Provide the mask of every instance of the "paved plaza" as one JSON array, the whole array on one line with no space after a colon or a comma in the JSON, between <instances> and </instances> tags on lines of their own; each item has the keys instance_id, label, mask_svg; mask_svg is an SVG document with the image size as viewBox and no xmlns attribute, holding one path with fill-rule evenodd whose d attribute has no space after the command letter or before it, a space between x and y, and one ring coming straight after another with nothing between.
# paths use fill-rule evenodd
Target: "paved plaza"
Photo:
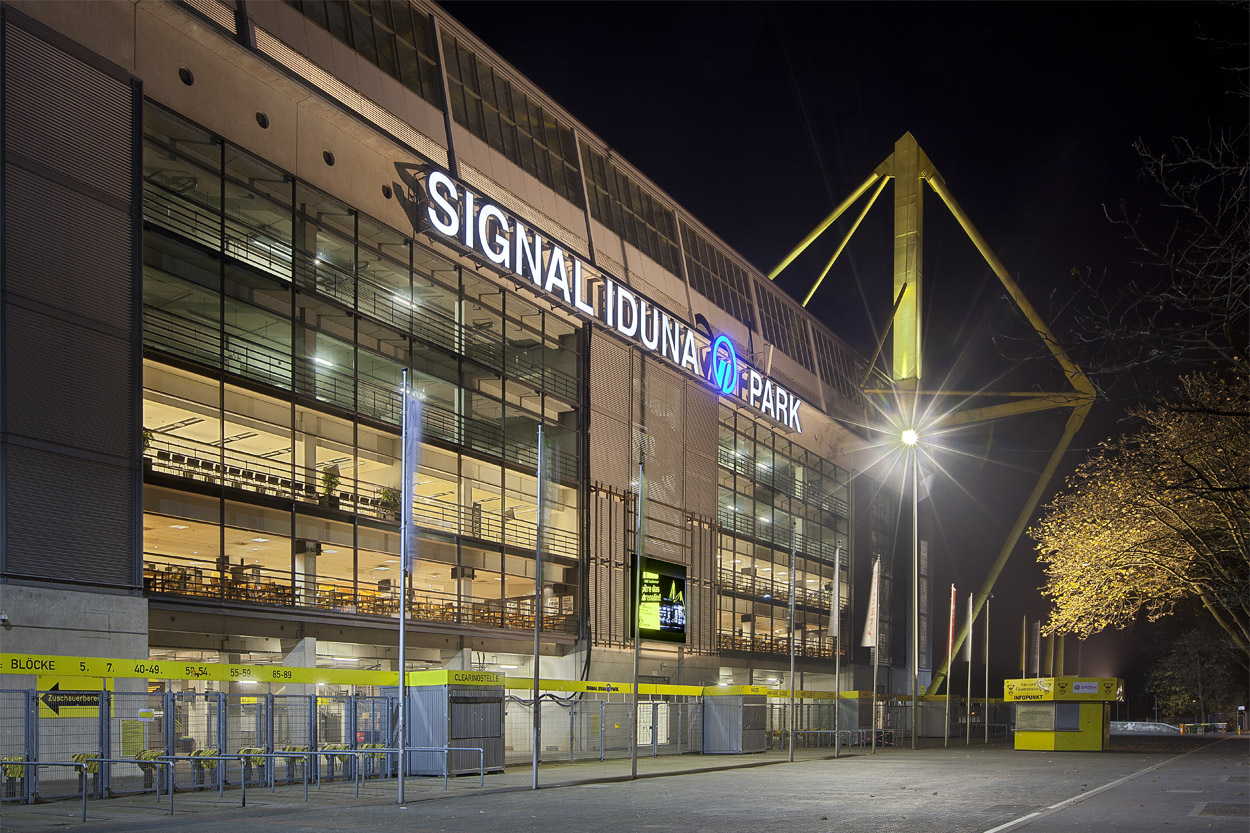
<instances>
[{"instance_id":1,"label":"paved plaza","mask_svg":"<svg viewBox=\"0 0 1250 833\"><path fill-rule=\"evenodd\" d=\"M1061 830L1246 831L1250 822L1250 736L1116 737L1109 753L1016 752L1003 742L968 746L957 740L948 748L931 742L921 750L889 749L832 759L826 750L799 751L793 764L778 752L742 757L689 756L640 760L638 781L627 780L629 761L544 765L540 773L543 789L531 792L529 767L510 767L506 773L487 776L484 790L476 777L453 778L445 791L441 779L410 779L406 807L395 804L395 782L367 782L357 799L353 785L337 782L312 789L306 804L301 786L248 790L247 807L240 807L240 791L177 794L174 817L151 795L88 802L88 823L80 822L81 804L76 800L32 806L4 805L0 830L24 833L46 830L72 830L93 833L248 831L311 833L362 831L421 833L580 833L595 829L689 833L693 831L826 833L929 830L947 833L1050 833Z\"/></svg>"}]
</instances>

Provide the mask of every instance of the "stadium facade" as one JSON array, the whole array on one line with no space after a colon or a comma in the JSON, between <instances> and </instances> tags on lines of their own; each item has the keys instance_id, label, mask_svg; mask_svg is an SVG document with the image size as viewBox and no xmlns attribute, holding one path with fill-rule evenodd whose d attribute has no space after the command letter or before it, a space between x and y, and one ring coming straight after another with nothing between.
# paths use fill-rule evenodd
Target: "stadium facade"
<instances>
[{"instance_id":1,"label":"stadium facade","mask_svg":"<svg viewBox=\"0 0 1250 833\"><path fill-rule=\"evenodd\" d=\"M875 413L858 390L867 363L677 203L441 9L426 2L5 2L3 6L3 399L0 403L0 604L3 652L397 669L401 377L424 398L422 446L413 513L421 532L411 590L411 667L530 671L540 563L543 677L621 681L631 677L630 562L638 547L639 469L645 481L645 557L683 569L683 637L643 644L642 680L686 684L788 682L790 580L795 584L795 646L803 687L833 689L832 588L840 573L843 689L871 688L870 651L859 646L874 558L882 557L881 689L910 692L910 514L897 488L864 475ZM930 667L927 529L921 525L921 675ZM539 499L539 462L547 465L547 509ZM171 685L228 689L235 684L184 680ZM545 521L541 559L535 559L540 510Z\"/></svg>"}]
</instances>

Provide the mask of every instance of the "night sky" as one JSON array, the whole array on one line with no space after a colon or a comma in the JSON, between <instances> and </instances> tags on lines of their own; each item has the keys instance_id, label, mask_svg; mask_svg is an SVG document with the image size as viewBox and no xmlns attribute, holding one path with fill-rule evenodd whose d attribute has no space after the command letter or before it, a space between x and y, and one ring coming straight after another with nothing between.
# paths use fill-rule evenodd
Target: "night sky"
<instances>
[{"instance_id":1,"label":"night sky","mask_svg":"<svg viewBox=\"0 0 1250 833\"><path fill-rule=\"evenodd\" d=\"M925 4L889 3L448 3L444 8L765 274L891 152L898 137L911 131L957 199L1045 319L1060 321L1081 274L1088 272L1114 287L1140 275L1131 246L1103 215L1103 205L1127 204L1133 213L1155 211L1160 198L1141 178L1133 141L1163 150L1174 134L1203 142L1213 128L1247 123L1247 100L1229 93L1243 77L1222 68L1246 65L1246 47L1222 49L1200 37L1245 42L1246 13L1236 6L1199 3ZM940 477L933 496L942 527L936 543L935 618L943 622L947 584L956 582L961 598L979 586L1058 436L1067 412L996 422L952 441L961 453L944 457L953 479ZM1059 390L1051 366L1018 361L1027 348L1002 345L1004 336L1027 338L1027 330L1007 307L1000 285L931 191L925 201L926 378L959 387L1042 385ZM809 306L816 315L864 355L870 355L892 304L889 187ZM1042 574L1026 537L1017 547L994 592L993 677L1017 675L1021 617L1043 618ZM1133 634L1094 637L1082 649L1082 673L1137 676L1142 627ZM837 228L777 280L800 300L843 235ZM1124 403L1097 405L1060 472L1066 475L1096 441L1115 431ZM1068 639L1068 671L1074 674L1078 646ZM962 691L964 674L956 664L955 686ZM858 213L858 205L843 217L842 230Z\"/></svg>"}]
</instances>

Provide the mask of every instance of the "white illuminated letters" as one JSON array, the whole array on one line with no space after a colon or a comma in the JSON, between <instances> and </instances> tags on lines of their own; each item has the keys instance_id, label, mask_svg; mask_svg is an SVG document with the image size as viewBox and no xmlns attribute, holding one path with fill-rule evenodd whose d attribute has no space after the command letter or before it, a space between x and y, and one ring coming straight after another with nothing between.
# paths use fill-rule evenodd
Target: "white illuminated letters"
<instances>
[{"instance_id":1,"label":"white illuminated letters","mask_svg":"<svg viewBox=\"0 0 1250 833\"><path fill-rule=\"evenodd\" d=\"M494 265L531 285L555 303L582 317L596 321L691 374L711 381L722 395L736 397L760 413L800 433L799 410L803 400L749 366L740 366L731 354L716 376L716 357L700 358L710 347L707 338L635 290L624 286L598 271L484 197L472 192L441 171L433 170L425 180L427 195L426 214L431 228L470 251L479 253ZM592 288L597 280L605 282L601 309Z\"/></svg>"},{"instance_id":2,"label":"white illuminated letters","mask_svg":"<svg viewBox=\"0 0 1250 833\"><path fill-rule=\"evenodd\" d=\"M633 337L637 331L639 322L637 297L629 290L623 287L617 287L616 292L617 303L616 308L616 329L623 335ZM625 324L628 311L628 325Z\"/></svg>"},{"instance_id":3,"label":"white illuminated letters","mask_svg":"<svg viewBox=\"0 0 1250 833\"><path fill-rule=\"evenodd\" d=\"M441 172L435 171L429 176L428 185L430 203L427 212L431 224L444 235L455 237L459 230L459 214L453 202L458 202L458 193L455 185L450 178ZM436 212L436 208L442 211L443 217Z\"/></svg>"},{"instance_id":4,"label":"white illuminated letters","mask_svg":"<svg viewBox=\"0 0 1250 833\"><path fill-rule=\"evenodd\" d=\"M478 215L478 237L481 242L481 248L486 257L494 263L505 268L509 268L509 226L507 217L502 211L492 204L484 204ZM491 220L494 220L498 230L492 237L490 233Z\"/></svg>"}]
</instances>

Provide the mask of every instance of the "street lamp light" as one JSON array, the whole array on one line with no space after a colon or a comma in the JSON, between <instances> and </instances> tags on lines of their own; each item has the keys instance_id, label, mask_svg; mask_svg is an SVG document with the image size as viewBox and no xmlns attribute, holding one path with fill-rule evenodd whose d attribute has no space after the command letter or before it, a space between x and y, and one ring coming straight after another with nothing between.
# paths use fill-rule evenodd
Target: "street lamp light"
<instances>
[{"instance_id":1,"label":"street lamp light","mask_svg":"<svg viewBox=\"0 0 1250 833\"><path fill-rule=\"evenodd\" d=\"M902 432L901 439L904 445L911 447L916 445L919 439L919 435L915 429L908 428Z\"/></svg>"}]
</instances>

